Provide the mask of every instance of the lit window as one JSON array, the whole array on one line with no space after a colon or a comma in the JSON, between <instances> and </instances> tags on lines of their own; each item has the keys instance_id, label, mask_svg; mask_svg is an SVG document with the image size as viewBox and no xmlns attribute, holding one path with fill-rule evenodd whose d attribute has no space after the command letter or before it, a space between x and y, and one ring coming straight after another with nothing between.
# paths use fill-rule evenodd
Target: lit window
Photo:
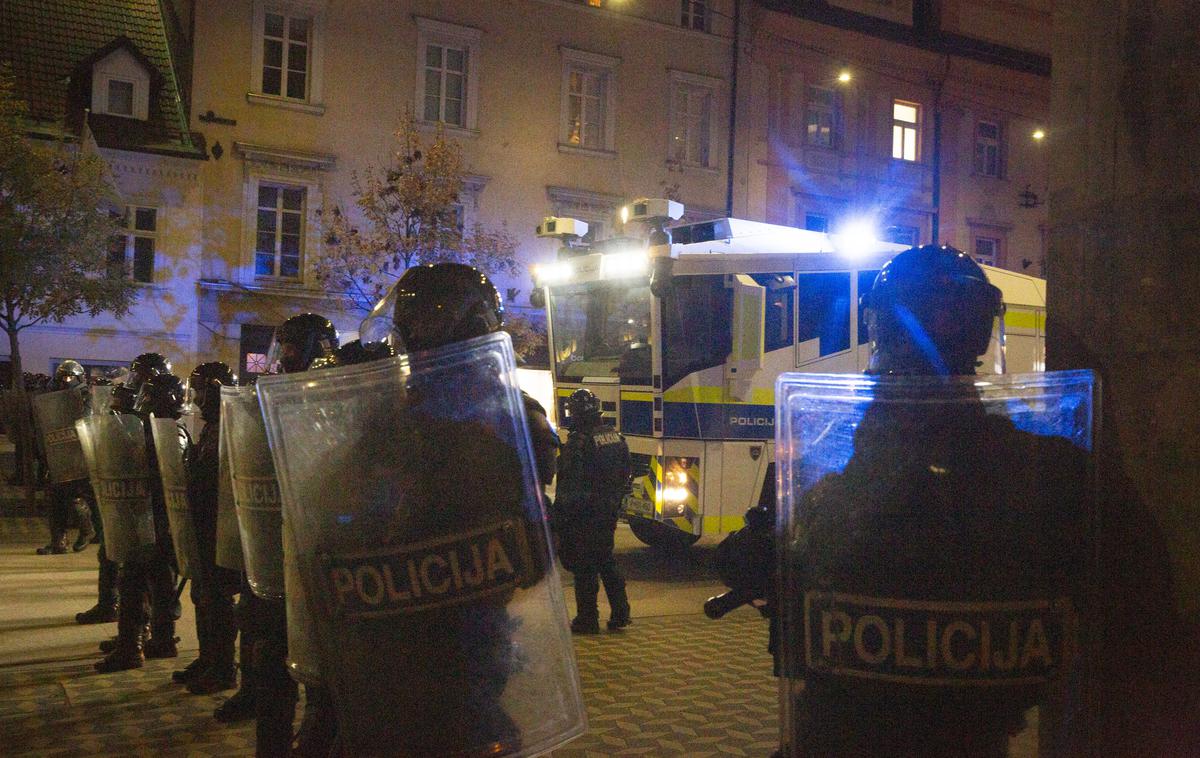
<instances>
[{"instance_id":1,"label":"lit window","mask_svg":"<svg viewBox=\"0 0 1200 758\"><path fill-rule=\"evenodd\" d=\"M309 79L309 68L312 22L310 18L287 15L277 12L265 12L263 18L261 93L297 100L308 99Z\"/></svg>"},{"instance_id":2,"label":"lit window","mask_svg":"<svg viewBox=\"0 0 1200 758\"><path fill-rule=\"evenodd\" d=\"M108 82L107 105L107 114L132 116L134 109L134 83L111 78Z\"/></svg>"},{"instance_id":3,"label":"lit window","mask_svg":"<svg viewBox=\"0 0 1200 758\"><path fill-rule=\"evenodd\" d=\"M573 68L568 74L568 106L567 121L568 127L567 144L596 149L603 149L605 142L605 121L606 93L608 85L608 76L606 72Z\"/></svg>"},{"instance_id":4,"label":"lit window","mask_svg":"<svg viewBox=\"0 0 1200 758\"><path fill-rule=\"evenodd\" d=\"M304 226L303 221L306 189L302 188L265 184L259 184L258 192L255 250L255 276L300 279Z\"/></svg>"},{"instance_id":5,"label":"lit window","mask_svg":"<svg viewBox=\"0 0 1200 758\"><path fill-rule=\"evenodd\" d=\"M709 0L681 0L681 25L685 28L707 32L709 28Z\"/></svg>"},{"instance_id":6,"label":"lit window","mask_svg":"<svg viewBox=\"0 0 1200 758\"><path fill-rule=\"evenodd\" d=\"M893 104L893 141L892 158L914 162L920 159L920 104L896 100Z\"/></svg>"},{"instance_id":7,"label":"lit window","mask_svg":"<svg viewBox=\"0 0 1200 758\"><path fill-rule=\"evenodd\" d=\"M156 208L131 206L126 208L124 215L119 215L117 221L125 229L111 239L108 251L108 268L110 276L130 276L136 281L151 284L154 280L155 257L157 234L157 212Z\"/></svg>"},{"instance_id":8,"label":"lit window","mask_svg":"<svg viewBox=\"0 0 1200 758\"><path fill-rule=\"evenodd\" d=\"M977 123L975 141L974 170L977 175L992 177L1001 177L1001 133L999 124L991 122L981 121Z\"/></svg>"},{"instance_id":9,"label":"lit window","mask_svg":"<svg viewBox=\"0 0 1200 758\"><path fill-rule=\"evenodd\" d=\"M671 128L671 158L683 164L706 167L710 166L712 106L714 90L710 87L676 81L673 90Z\"/></svg>"},{"instance_id":10,"label":"lit window","mask_svg":"<svg viewBox=\"0 0 1200 758\"><path fill-rule=\"evenodd\" d=\"M977 262L981 264L993 266L997 265L1000 247L1000 240L996 238L975 236L974 257Z\"/></svg>"},{"instance_id":11,"label":"lit window","mask_svg":"<svg viewBox=\"0 0 1200 758\"><path fill-rule=\"evenodd\" d=\"M806 139L808 144L829 147L834 146L835 140L836 108L836 93L828 88L809 86L806 90L806 104L805 108L806 130Z\"/></svg>"},{"instance_id":12,"label":"lit window","mask_svg":"<svg viewBox=\"0 0 1200 758\"><path fill-rule=\"evenodd\" d=\"M464 129L474 129L477 95L481 32L476 29L418 17L418 65L416 111L421 120L430 123L441 123Z\"/></svg>"}]
</instances>

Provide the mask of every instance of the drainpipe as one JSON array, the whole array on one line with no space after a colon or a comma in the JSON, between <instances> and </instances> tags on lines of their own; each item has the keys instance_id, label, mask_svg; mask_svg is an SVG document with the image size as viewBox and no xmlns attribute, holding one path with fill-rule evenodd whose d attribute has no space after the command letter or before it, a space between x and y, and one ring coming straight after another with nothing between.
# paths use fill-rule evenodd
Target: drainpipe
<instances>
[{"instance_id":1,"label":"drainpipe","mask_svg":"<svg viewBox=\"0 0 1200 758\"><path fill-rule=\"evenodd\" d=\"M731 61L731 83L728 131L727 191L725 212L728 217L733 217L734 174L736 141L737 92L740 48L741 0L734 0L733 27L733 39Z\"/></svg>"}]
</instances>

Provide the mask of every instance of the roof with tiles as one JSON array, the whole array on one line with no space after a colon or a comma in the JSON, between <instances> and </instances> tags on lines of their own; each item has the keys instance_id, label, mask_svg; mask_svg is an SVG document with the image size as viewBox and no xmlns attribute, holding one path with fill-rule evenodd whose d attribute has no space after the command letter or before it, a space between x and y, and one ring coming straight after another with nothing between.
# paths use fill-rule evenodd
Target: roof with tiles
<instances>
[{"instance_id":1,"label":"roof with tiles","mask_svg":"<svg viewBox=\"0 0 1200 758\"><path fill-rule=\"evenodd\" d=\"M177 56L170 46L167 25L171 20L165 14L158 0L0 0L0 62L11 62L19 91L28 100L32 132L52 135L64 132L77 135L82 125L83 113L89 102L90 66L96 55L115 45L128 45L135 54L154 68L149 120L145 122L93 115L89 121L98 143L104 147L201 157L205 154L196 136L190 133L178 77Z\"/></svg>"}]
</instances>

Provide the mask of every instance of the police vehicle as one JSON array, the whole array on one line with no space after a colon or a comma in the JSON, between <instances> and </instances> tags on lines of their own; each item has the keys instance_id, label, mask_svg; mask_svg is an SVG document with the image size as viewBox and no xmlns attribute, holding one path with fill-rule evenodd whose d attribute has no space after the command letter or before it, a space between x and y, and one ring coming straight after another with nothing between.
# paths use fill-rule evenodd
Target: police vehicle
<instances>
[{"instance_id":1,"label":"police vehicle","mask_svg":"<svg viewBox=\"0 0 1200 758\"><path fill-rule=\"evenodd\" d=\"M560 419L567 396L583 386L600 398L604 418L626 436L635 474L621 514L640 541L657 546L692 545L701 535L737 531L747 508L774 494L774 384L779 373L796 370L821 373L863 372L869 357L867 330L858 309L859 296L869 289L883 264L907 246L881 242L852 233L830 234L732 218L674 226L668 242L662 226L682 216L682 205L664 200L638 200L621 210L622 221L647 221L653 229L649 242L621 237L585 246L586 222L548 217L538 228L539 237L557 237L564 243L555 262L534 267L534 306L546 308L554 387ZM1045 281L984 265L989 280L1002 290L1007 310L1002 323L997 323L980 373L1044 371Z\"/></svg>"}]
</instances>

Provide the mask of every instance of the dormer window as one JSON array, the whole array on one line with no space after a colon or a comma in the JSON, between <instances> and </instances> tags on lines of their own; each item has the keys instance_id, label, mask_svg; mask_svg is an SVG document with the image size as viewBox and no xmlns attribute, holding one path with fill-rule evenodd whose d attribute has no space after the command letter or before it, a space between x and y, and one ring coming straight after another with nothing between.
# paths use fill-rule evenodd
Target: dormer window
<instances>
[{"instance_id":1,"label":"dormer window","mask_svg":"<svg viewBox=\"0 0 1200 758\"><path fill-rule=\"evenodd\" d=\"M126 45L121 45L92 63L92 80L91 109L93 113L145 120L149 119L149 99L151 84L151 73L143 59Z\"/></svg>"},{"instance_id":2,"label":"dormer window","mask_svg":"<svg viewBox=\"0 0 1200 758\"><path fill-rule=\"evenodd\" d=\"M133 116L134 84L132 82L115 79L109 79L108 84L107 113L114 115Z\"/></svg>"}]
</instances>

